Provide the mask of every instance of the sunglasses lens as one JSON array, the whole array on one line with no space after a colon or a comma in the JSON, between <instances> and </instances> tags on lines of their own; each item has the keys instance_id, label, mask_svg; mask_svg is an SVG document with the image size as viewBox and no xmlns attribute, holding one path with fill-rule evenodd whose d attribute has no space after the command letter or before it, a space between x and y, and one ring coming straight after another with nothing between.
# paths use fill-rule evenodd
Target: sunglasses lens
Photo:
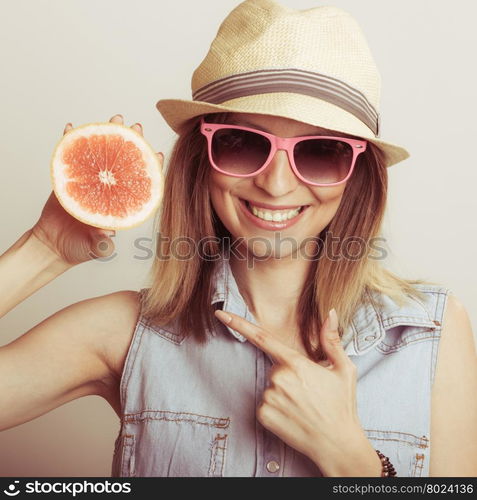
<instances>
[{"instance_id":1,"label":"sunglasses lens","mask_svg":"<svg viewBox=\"0 0 477 500\"><path fill-rule=\"evenodd\" d=\"M296 144L294 150L294 157L296 166L301 175L307 180L311 182L325 184L338 182L346 178L350 170L352 164L353 152L351 145L345 142L333 139L305 139Z\"/></svg>"},{"instance_id":2,"label":"sunglasses lens","mask_svg":"<svg viewBox=\"0 0 477 500\"><path fill-rule=\"evenodd\" d=\"M258 134L252 132L236 129L224 129L215 130L212 140L212 158L214 162L220 169L229 173L243 175L251 174L260 168L265 162L269 155L271 148L271 143L267 138Z\"/></svg>"}]
</instances>

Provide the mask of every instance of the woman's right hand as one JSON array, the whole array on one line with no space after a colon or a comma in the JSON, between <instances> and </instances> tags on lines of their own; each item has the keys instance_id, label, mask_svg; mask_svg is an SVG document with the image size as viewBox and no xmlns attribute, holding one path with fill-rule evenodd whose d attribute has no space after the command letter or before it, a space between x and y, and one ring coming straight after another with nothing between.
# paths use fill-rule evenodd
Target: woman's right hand
<instances>
[{"instance_id":1,"label":"woman's right hand","mask_svg":"<svg viewBox=\"0 0 477 500\"><path fill-rule=\"evenodd\" d=\"M43 209L40 217L31 230L31 234L39 240L69 265L75 265L92 259L109 257L114 251L114 244L110 237L115 236L115 231L103 229L85 224L71 216L61 205L52 191ZM116 115L111 118L109 122L123 124L123 116ZM142 134L142 127L138 124L134 124L131 128ZM64 129L63 135L73 128L69 122Z\"/></svg>"}]
</instances>

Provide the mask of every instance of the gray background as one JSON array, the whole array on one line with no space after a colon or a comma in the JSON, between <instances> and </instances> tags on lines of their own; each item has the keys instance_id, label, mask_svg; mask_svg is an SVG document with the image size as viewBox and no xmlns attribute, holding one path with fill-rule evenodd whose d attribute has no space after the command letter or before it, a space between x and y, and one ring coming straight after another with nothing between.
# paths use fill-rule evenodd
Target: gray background
<instances>
[{"instance_id":1,"label":"gray background","mask_svg":"<svg viewBox=\"0 0 477 500\"><path fill-rule=\"evenodd\" d=\"M141 121L146 138L156 151L163 151L167 158L175 136L154 106L159 98L190 98L190 75L204 57L221 21L240 2L236 0L180 1L175 2L108 0L19 0L1 3L0 33L1 89L1 213L0 254L35 223L50 191L49 160L68 120L75 126L94 121L106 121L117 112L123 114L127 126ZM382 139L404 145L411 153L411 158L390 168L390 192L385 234L391 252L385 264L403 276L429 279L449 286L466 307L475 326L477 317L475 309L476 179L475 89L476 3L469 0L452 2L419 0L338 0L329 3L344 8L353 14L363 28L382 75L383 84L381 101ZM104 400L93 396L73 401L43 416L0 434L0 476L108 476L119 423L117 416ZM151 261L136 258L145 254L134 247L134 239L152 237L152 219L139 227L116 233L117 256L108 262L90 262L70 270L0 319L1 345L6 344L58 310L74 302L121 289L140 289ZM282 0L282 4L299 10L322 5L312 0Z\"/></svg>"}]
</instances>

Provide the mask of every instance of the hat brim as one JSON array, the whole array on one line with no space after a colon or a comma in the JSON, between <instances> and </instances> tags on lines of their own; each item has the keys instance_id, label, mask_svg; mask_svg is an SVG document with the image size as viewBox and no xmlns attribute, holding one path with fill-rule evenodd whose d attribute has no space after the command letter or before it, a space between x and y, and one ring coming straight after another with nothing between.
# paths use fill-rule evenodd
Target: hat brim
<instances>
[{"instance_id":1,"label":"hat brim","mask_svg":"<svg viewBox=\"0 0 477 500\"><path fill-rule=\"evenodd\" d=\"M178 99L163 99L156 102L156 107L168 124L176 133L180 134L183 125L187 120L200 115L209 113L228 112L263 114L284 117L326 129L363 138L375 144L385 153L385 162L388 167L406 159L410 156L406 149L398 145L376 138L372 132L363 122L353 115L333 104L306 95L280 92L247 96L234 99L218 104L213 104L206 102Z\"/></svg>"}]
</instances>

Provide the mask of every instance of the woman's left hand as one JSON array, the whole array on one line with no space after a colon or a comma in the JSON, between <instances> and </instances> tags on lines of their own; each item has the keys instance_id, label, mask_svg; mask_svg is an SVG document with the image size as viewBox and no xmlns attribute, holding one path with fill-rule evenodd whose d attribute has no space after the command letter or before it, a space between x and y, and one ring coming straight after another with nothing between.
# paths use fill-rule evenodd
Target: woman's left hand
<instances>
[{"instance_id":1,"label":"woman's left hand","mask_svg":"<svg viewBox=\"0 0 477 500\"><path fill-rule=\"evenodd\" d=\"M325 367L311 360L306 356L286 345L264 329L249 322L243 318L232 313L217 310L216 317L241 334L273 359L274 363L270 371L270 385L264 390L263 399L257 410L257 418L261 424L288 444L314 461L322 471L331 475L342 475L345 466L349 467L353 461L362 459L371 466L367 469L378 473L380 469L380 461L362 429L357 413L356 392L357 368L344 351L338 331L336 313L333 309L323 325L320 335L320 341L330 363ZM232 318L228 324L226 320L227 315Z\"/></svg>"}]
</instances>

